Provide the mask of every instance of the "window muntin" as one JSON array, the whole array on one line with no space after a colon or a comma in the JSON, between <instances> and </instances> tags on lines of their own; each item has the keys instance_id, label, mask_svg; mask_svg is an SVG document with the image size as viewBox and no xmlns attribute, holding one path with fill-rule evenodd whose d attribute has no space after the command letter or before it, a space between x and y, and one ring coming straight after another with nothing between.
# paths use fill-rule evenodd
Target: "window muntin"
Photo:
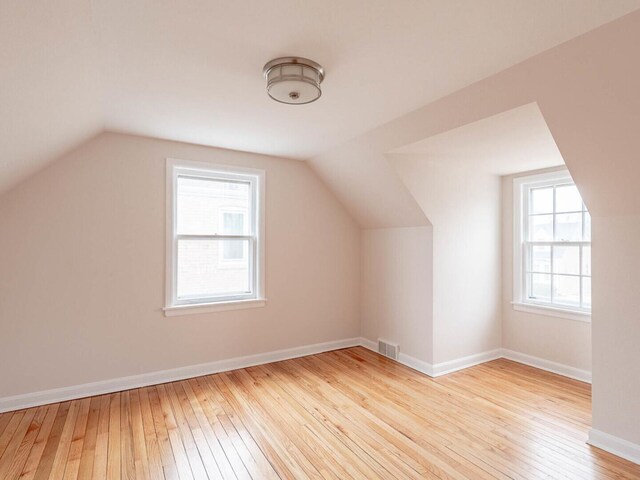
<instances>
[{"instance_id":1,"label":"window muntin","mask_svg":"<svg viewBox=\"0 0 640 480\"><path fill-rule=\"evenodd\" d=\"M518 234L516 249L521 263L520 278L515 278L519 291L516 291L516 302L552 307L589 313L591 309L591 221L589 213L576 187L567 172L516 179L521 190L514 190L514 194L519 195L520 204Z\"/></svg>"},{"instance_id":2,"label":"window muntin","mask_svg":"<svg viewBox=\"0 0 640 480\"><path fill-rule=\"evenodd\" d=\"M263 171L231 168L172 161L168 173L171 177L171 214L170 224L171 260L169 264L172 271L168 281L168 307L204 304L211 304L262 298L261 245L261 206L260 195L263 183Z\"/></svg>"}]
</instances>

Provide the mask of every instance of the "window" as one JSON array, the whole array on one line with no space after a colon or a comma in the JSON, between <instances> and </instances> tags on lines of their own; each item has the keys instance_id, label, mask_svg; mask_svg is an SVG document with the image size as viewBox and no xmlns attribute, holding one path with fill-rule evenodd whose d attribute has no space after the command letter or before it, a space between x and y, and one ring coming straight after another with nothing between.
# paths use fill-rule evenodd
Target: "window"
<instances>
[{"instance_id":1,"label":"window","mask_svg":"<svg viewBox=\"0 0 640 480\"><path fill-rule=\"evenodd\" d=\"M167 160L167 167L167 304L165 308L166 315L264 305L263 236L262 232L264 180L264 171L173 160Z\"/></svg>"},{"instance_id":2,"label":"window","mask_svg":"<svg viewBox=\"0 0 640 480\"><path fill-rule=\"evenodd\" d=\"M246 222L247 218L246 211L243 207L236 207L236 211L229 207L221 207L220 210L221 217L220 221L225 232L235 235L242 235L247 227ZM223 245L222 254L220 260L220 266L233 265L239 262L245 261L248 253L246 247L241 243L238 242L234 243L227 243Z\"/></svg>"},{"instance_id":3,"label":"window","mask_svg":"<svg viewBox=\"0 0 640 480\"><path fill-rule=\"evenodd\" d=\"M516 309L551 314L582 320L588 319L591 309L591 218L577 188L567 171L562 171L526 177L516 178L514 184L514 305Z\"/></svg>"}]
</instances>

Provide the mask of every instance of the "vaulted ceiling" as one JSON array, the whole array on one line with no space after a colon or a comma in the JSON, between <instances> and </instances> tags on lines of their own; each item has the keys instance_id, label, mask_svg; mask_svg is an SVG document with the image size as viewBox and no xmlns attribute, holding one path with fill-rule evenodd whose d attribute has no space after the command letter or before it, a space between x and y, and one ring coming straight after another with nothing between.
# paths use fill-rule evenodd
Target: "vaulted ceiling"
<instances>
[{"instance_id":1,"label":"vaulted ceiling","mask_svg":"<svg viewBox=\"0 0 640 480\"><path fill-rule=\"evenodd\" d=\"M0 191L10 186L84 140L104 129L302 159L313 157L375 127L640 7L640 0L433 0L429 1L353 0L249 0L241 2L196 0L3 0L0 4ZM261 71L264 62L281 55L303 55L322 63L327 71L323 97L315 104L294 107L277 104L266 97Z\"/></svg>"}]
</instances>

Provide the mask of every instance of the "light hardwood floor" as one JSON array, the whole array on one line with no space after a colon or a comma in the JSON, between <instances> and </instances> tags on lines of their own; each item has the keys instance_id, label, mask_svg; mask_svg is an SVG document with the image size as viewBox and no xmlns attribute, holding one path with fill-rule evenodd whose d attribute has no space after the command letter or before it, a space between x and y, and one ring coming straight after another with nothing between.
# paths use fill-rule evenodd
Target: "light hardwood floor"
<instances>
[{"instance_id":1,"label":"light hardwood floor","mask_svg":"<svg viewBox=\"0 0 640 480\"><path fill-rule=\"evenodd\" d=\"M590 421L590 385L500 359L436 379L432 379L359 347L188 380L1 414L0 419L0 479L204 479L209 478L266 479L287 478L390 479L447 478L460 479L518 478L535 479L640 478L640 467L585 444Z\"/></svg>"}]
</instances>

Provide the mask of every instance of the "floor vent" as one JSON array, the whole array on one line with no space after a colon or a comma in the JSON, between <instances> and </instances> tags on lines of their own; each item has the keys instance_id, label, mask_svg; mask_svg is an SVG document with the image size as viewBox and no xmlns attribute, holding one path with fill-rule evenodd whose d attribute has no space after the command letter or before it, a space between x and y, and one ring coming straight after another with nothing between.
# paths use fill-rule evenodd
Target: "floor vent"
<instances>
[{"instance_id":1,"label":"floor vent","mask_svg":"<svg viewBox=\"0 0 640 480\"><path fill-rule=\"evenodd\" d=\"M385 341L378 339L378 351L379 353L395 360L399 359L398 358L399 352L399 348L398 344L393 343Z\"/></svg>"}]
</instances>

